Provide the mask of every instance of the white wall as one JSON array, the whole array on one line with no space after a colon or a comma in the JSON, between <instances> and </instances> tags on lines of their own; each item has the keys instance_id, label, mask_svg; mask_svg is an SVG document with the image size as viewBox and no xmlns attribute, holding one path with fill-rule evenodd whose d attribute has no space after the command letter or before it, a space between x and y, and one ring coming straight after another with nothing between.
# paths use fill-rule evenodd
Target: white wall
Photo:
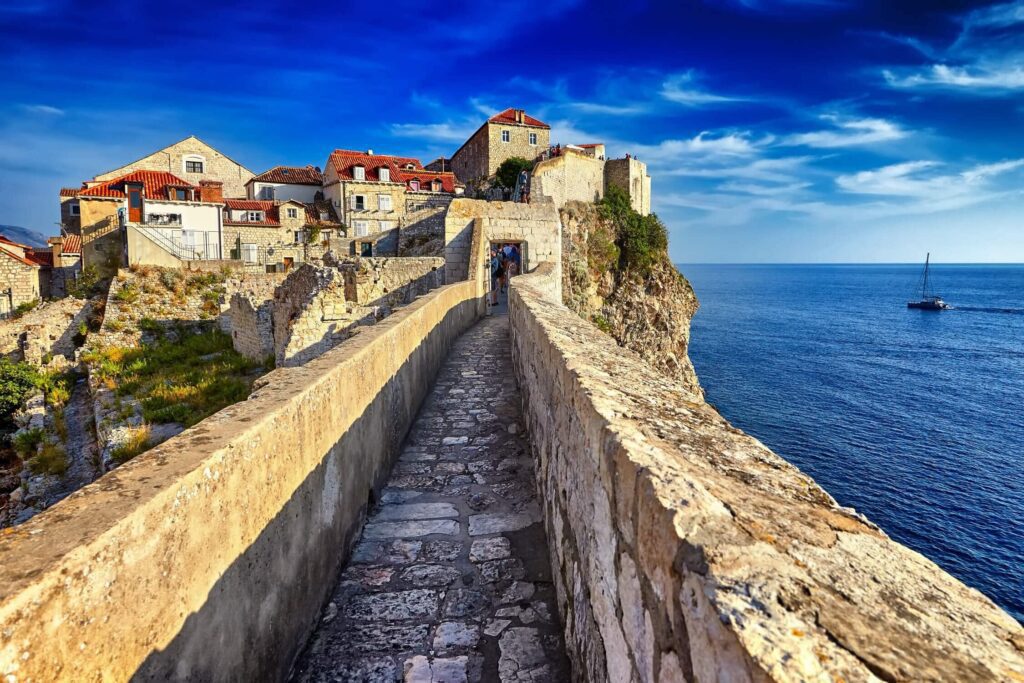
<instances>
[{"instance_id":1,"label":"white wall","mask_svg":"<svg viewBox=\"0 0 1024 683\"><path fill-rule=\"evenodd\" d=\"M272 198L280 201L286 201L292 199L306 203L310 203L314 201L316 193L322 189L321 186L278 183L254 182L251 185L252 199L263 199L262 192L264 187L269 187L274 188L275 195Z\"/></svg>"},{"instance_id":2,"label":"white wall","mask_svg":"<svg viewBox=\"0 0 1024 683\"><path fill-rule=\"evenodd\" d=\"M218 251L223 252L220 241L221 235L221 205L215 204L146 200L144 206L145 214L180 214L182 222L180 229L163 226L152 226L162 234L173 239L179 244L183 244L182 231L194 231L207 234L196 237L196 246L205 246L212 250L215 245Z\"/></svg>"}]
</instances>

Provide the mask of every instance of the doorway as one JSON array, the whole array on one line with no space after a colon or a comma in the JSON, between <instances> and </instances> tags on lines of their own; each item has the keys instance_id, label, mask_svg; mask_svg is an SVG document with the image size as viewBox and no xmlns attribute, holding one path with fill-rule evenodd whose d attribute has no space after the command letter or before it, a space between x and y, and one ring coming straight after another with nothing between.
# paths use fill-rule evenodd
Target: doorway
<instances>
[{"instance_id":1,"label":"doorway","mask_svg":"<svg viewBox=\"0 0 1024 683\"><path fill-rule=\"evenodd\" d=\"M526 271L527 265L527 243L519 240L495 240L490 242L488 254L489 262L489 277L487 294L488 310L489 315L508 315L508 287L511 279Z\"/></svg>"}]
</instances>

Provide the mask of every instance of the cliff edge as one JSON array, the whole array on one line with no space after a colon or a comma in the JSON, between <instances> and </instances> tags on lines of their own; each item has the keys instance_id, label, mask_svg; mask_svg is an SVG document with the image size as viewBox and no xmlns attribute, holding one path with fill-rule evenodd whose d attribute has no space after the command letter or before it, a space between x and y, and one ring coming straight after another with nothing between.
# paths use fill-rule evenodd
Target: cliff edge
<instances>
[{"instance_id":1,"label":"cliff edge","mask_svg":"<svg viewBox=\"0 0 1024 683\"><path fill-rule=\"evenodd\" d=\"M631 209L624 193L612 191L598 204L570 201L559 211L563 227L562 270L563 304L611 336L619 345L635 352L656 370L681 383L687 391L701 397L703 393L688 354L690 322L700 305L690 284L668 259L666 230L655 215L641 216Z\"/></svg>"}]
</instances>

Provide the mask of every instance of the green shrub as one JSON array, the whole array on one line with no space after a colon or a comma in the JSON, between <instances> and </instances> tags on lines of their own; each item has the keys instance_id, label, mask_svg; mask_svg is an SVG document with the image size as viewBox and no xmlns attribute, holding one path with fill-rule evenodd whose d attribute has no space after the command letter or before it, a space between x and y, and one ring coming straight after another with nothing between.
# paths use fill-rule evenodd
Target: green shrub
<instances>
[{"instance_id":1,"label":"green shrub","mask_svg":"<svg viewBox=\"0 0 1024 683\"><path fill-rule=\"evenodd\" d=\"M39 373L28 363L11 361L0 357L0 428L9 428L13 426L12 416L21 407L27 397L35 388L39 379Z\"/></svg>"},{"instance_id":2,"label":"green shrub","mask_svg":"<svg viewBox=\"0 0 1024 683\"><path fill-rule=\"evenodd\" d=\"M85 299L99 291L101 279L98 269L94 266L89 266L82 269L77 278L73 283L68 286L68 294L74 298Z\"/></svg>"},{"instance_id":3,"label":"green shrub","mask_svg":"<svg viewBox=\"0 0 1024 683\"><path fill-rule=\"evenodd\" d=\"M595 314L592 319L592 321L602 332L610 334L612 328L610 322L603 316L599 314Z\"/></svg>"},{"instance_id":4,"label":"green shrub","mask_svg":"<svg viewBox=\"0 0 1024 683\"><path fill-rule=\"evenodd\" d=\"M162 333L163 329L159 322L149 317L144 317L138 321L138 328L142 333L157 334Z\"/></svg>"},{"instance_id":5,"label":"green shrub","mask_svg":"<svg viewBox=\"0 0 1024 683\"><path fill-rule=\"evenodd\" d=\"M43 440L45 436L45 431L41 428L34 428L18 432L12 439L12 444L16 451L23 460L35 455L39 445Z\"/></svg>"},{"instance_id":6,"label":"green shrub","mask_svg":"<svg viewBox=\"0 0 1024 683\"><path fill-rule=\"evenodd\" d=\"M164 269L160 271L159 278L160 283L169 291L176 291L181 284L183 279L183 277L180 271L171 269Z\"/></svg>"},{"instance_id":7,"label":"green shrub","mask_svg":"<svg viewBox=\"0 0 1024 683\"><path fill-rule=\"evenodd\" d=\"M130 304L134 303L139 299L140 293L139 289L135 283L128 282L113 297L115 300L121 303Z\"/></svg>"},{"instance_id":8,"label":"green shrub","mask_svg":"<svg viewBox=\"0 0 1024 683\"><path fill-rule=\"evenodd\" d=\"M40 303L40 300L36 299L31 301L20 303L15 309L12 315L13 318L19 318L38 307Z\"/></svg>"},{"instance_id":9,"label":"green shrub","mask_svg":"<svg viewBox=\"0 0 1024 683\"><path fill-rule=\"evenodd\" d=\"M616 228L616 244L620 253L620 265L626 270L634 270L646 276L654 264L667 256L667 230L655 214L642 216L631 207L628 193L616 186L610 186L598 206L602 217L610 221Z\"/></svg>"},{"instance_id":10,"label":"green shrub","mask_svg":"<svg viewBox=\"0 0 1024 683\"><path fill-rule=\"evenodd\" d=\"M38 454L28 460L27 464L31 472L38 474L44 473L54 475L63 475L68 468L68 464L66 454L63 448L59 445L48 442L44 443Z\"/></svg>"},{"instance_id":11,"label":"green shrub","mask_svg":"<svg viewBox=\"0 0 1024 683\"><path fill-rule=\"evenodd\" d=\"M120 445L111 451L111 459L120 464L124 463L150 448L151 435L149 425L144 425L129 430L126 440Z\"/></svg>"},{"instance_id":12,"label":"green shrub","mask_svg":"<svg viewBox=\"0 0 1024 683\"><path fill-rule=\"evenodd\" d=\"M518 178L522 170L532 171L534 163L522 157L510 157L501 163L496 171L495 181L498 186L508 189L514 189Z\"/></svg>"}]
</instances>

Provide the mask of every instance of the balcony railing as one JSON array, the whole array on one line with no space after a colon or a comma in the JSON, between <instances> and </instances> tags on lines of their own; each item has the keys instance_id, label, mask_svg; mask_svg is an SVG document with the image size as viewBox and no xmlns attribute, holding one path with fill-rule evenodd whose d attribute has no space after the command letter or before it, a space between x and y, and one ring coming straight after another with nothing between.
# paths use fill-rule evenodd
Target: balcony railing
<instances>
[{"instance_id":1,"label":"balcony railing","mask_svg":"<svg viewBox=\"0 0 1024 683\"><path fill-rule=\"evenodd\" d=\"M157 227L182 227L182 219L181 214L146 214L144 222L145 225Z\"/></svg>"}]
</instances>

